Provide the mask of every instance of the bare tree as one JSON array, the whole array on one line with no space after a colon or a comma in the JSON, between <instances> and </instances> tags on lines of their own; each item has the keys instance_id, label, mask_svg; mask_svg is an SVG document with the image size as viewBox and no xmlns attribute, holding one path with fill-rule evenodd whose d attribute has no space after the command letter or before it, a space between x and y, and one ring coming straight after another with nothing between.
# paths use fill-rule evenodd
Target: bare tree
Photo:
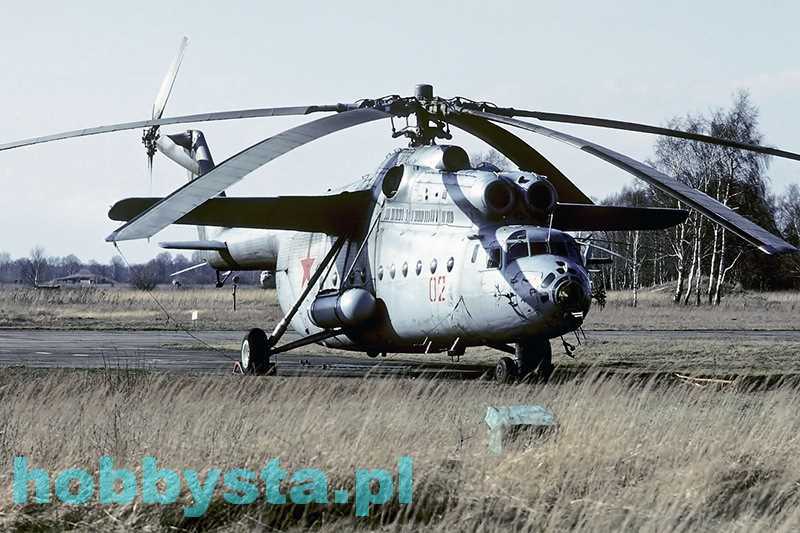
<instances>
[{"instance_id":1,"label":"bare tree","mask_svg":"<svg viewBox=\"0 0 800 533\"><path fill-rule=\"evenodd\" d=\"M43 246L36 245L30 252L29 257L22 265L22 276L25 282L32 285L37 285L46 273L48 262Z\"/></svg>"},{"instance_id":2,"label":"bare tree","mask_svg":"<svg viewBox=\"0 0 800 533\"><path fill-rule=\"evenodd\" d=\"M139 290L149 291L154 289L157 285L159 280L157 270L150 264L145 265L135 265L130 268L130 280L132 285Z\"/></svg>"},{"instance_id":3,"label":"bare tree","mask_svg":"<svg viewBox=\"0 0 800 533\"><path fill-rule=\"evenodd\" d=\"M778 202L778 211L777 216L780 229L788 241L796 245L800 243L800 186L792 182L786 189L783 195Z\"/></svg>"},{"instance_id":4,"label":"bare tree","mask_svg":"<svg viewBox=\"0 0 800 533\"><path fill-rule=\"evenodd\" d=\"M483 164L491 165L501 170L513 170L517 169L517 166L501 153L494 149L490 149L483 152L478 152L472 155L472 163L474 167L478 168Z\"/></svg>"},{"instance_id":5,"label":"bare tree","mask_svg":"<svg viewBox=\"0 0 800 533\"><path fill-rule=\"evenodd\" d=\"M721 203L746 215L754 204L762 204L767 195L766 190L767 181L766 172L768 160L766 156L727 147L670 138L661 138L656 143L653 165L689 185L715 198ZM728 275L736 266L742 254L741 242L730 240L727 230L693 212L687 222L671 232L671 246L675 261L675 276L677 280L673 301L700 305L704 299L710 303L719 304ZM751 144L761 144L763 140L758 128L758 112L745 91L735 95L730 108L717 110L710 115L672 120L670 126ZM679 203L661 196L663 205L682 207ZM707 272L707 284L703 292L703 272Z\"/></svg>"}]
</instances>

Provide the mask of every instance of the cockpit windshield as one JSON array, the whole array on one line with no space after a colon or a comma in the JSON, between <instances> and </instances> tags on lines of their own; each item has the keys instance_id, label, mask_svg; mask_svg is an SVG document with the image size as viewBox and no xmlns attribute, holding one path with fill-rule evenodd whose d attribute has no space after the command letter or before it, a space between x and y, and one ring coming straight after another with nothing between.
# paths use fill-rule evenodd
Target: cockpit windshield
<instances>
[{"instance_id":1,"label":"cockpit windshield","mask_svg":"<svg viewBox=\"0 0 800 533\"><path fill-rule=\"evenodd\" d=\"M521 257L550 254L569 258L581 264L581 257L579 248L576 242L569 236L560 232L553 232L548 239L547 232L519 230L511 234L506 241L506 265Z\"/></svg>"}]
</instances>

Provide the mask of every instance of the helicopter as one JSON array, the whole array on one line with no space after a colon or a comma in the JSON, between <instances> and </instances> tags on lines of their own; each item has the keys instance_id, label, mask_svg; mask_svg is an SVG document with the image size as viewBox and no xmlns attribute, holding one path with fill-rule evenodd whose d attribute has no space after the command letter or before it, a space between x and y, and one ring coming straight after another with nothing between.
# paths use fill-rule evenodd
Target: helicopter
<instances>
[{"instance_id":1,"label":"helicopter","mask_svg":"<svg viewBox=\"0 0 800 533\"><path fill-rule=\"evenodd\" d=\"M412 96L392 95L348 103L226 111L164 118L163 114L188 42L186 37L159 90L150 119L53 134L0 145L0 151L64 139L141 128L148 159L160 152L189 172L188 182L164 198L126 198L110 208L109 218L124 223L105 239L111 243L152 237L170 224L197 225L197 240L161 242L163 249L203 251L206 261L191 268L214 267L219 287L235 272L253 270L273 274L283 317L269 333L255 326L242 339L238 368L245 374L263 375L275 373L274 355L313 344L376 356L391 353L444 353L460 358L469 347L488 346L499 351L494 376L501 384L523 379L548 380L554 368L550 340L581 329L593 302L590 268L610 260L591 253L598 246L571 233L610 230L661 230L683 223L692 208L767 254L797 253L796 248L705 194L645 164L603 146L543 126L537 122L569 123L669 136L799 160L797 153L684 131L609 119L517 109L463 98L436 97L430 84L417 85ZM390 122L392 139L407 138L408 146L391 151L369 175L328 194L313 196L227 197L224 191L258 168L300 146L342 130L380 120ZM680 203L678 208L597 205L542 154L503 125L559 140L628 172ZM261 117L319 114L326 115L269 137L216 164L202 130L162 135L162 126ZM489 163L473 162L465 149L451 143L451 127L473 135L503 154L517 169L501 169ZM301 336L295 341L280 343L290 327Z\"/></svg>"}]
</instances>

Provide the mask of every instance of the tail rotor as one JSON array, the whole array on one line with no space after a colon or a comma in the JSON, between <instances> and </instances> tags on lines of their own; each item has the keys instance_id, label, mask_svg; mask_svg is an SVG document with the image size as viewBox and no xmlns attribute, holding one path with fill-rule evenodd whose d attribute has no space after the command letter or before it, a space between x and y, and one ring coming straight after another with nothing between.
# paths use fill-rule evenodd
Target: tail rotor
<instances>
[{"instance_id":1,"label":"tail rotor","mask_svg":"<svg viewBox=\"0 0 800 533\"><path fill-rule=\"evenodd\" d=\"M152 118L156 120L162 117L176 79L188 42L188 37L184 36L181 41L177 55L161 84L152 108ZM152 181L152 168L153 158L157 150L157 142L159 138L159 126L153 126L143 131L142 142L145 147L148 160L148 167Z\"/></svg>"}]
</instances>

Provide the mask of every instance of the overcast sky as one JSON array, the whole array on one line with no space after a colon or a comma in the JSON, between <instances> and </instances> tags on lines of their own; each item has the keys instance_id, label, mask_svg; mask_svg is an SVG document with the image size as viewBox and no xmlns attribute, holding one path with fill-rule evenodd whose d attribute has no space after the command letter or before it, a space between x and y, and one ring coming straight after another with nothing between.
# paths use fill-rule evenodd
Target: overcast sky
<instances>
[{"instance_id":1,"label":"overcast sky","mask_svg":"<svg viewBox=\"0 0 800 533\"><path fill-rule=\"evenodd\" d=\"M674 2L469 2L235 2L141 1L7 2L0 17L0 71L0 142L89 126L149 118L155 94L184 34L191 39L166 116L242 108L333 103L392 94L412 94L415 83L433 83L436 94L492 101L501 105L662 124L675 115L704 112L729 104L736 89L748 89L761 112L761 124L767 144L800 151L800 31L800 5L795 2L682 1ZM157 155L151 189L139 130L0 152L0 250L24 257L35 244L43 245L49 255L77 254L82 260L108 261L115 249L103 240L118 224L107 219L108 206L125 197L167 194L185 181L184 171ZM386 153L404 141L391 139L388 123L378 122L321 139L272 162L229 190L232 195L314 194L372 171ZM522 133L591 196L602 197L633 179L598 159L551 140ZM300 117L201 124L217 163L255 142L304 120ZM554 126L643 160L651 154L654 136L558 125ZM159 252L158 240L194 237L189 228L170 228L148 242L121 243L122 250L131 261L145 261ZM770 170L774 191L800 179L800 165L774 160ZM473 151L486 147L459 134L452 140ZM183 130L175 126L162 130L169 133Z\"/></svg>"}]
</instances>

